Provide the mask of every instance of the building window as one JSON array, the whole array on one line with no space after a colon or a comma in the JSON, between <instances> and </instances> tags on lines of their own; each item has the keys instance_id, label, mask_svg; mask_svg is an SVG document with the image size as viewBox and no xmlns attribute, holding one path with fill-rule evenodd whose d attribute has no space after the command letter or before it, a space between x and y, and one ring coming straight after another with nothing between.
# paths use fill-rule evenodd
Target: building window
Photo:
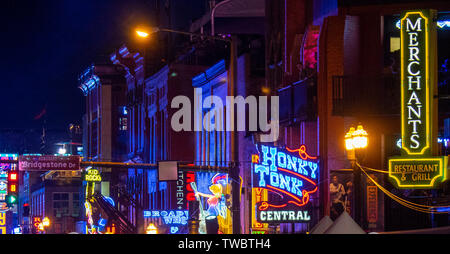
<instances>
[{"instance_id":1,"label":"building window","mask_svg":"<svg viewBox=\"0 0 450 254\"><path fill-rule=\"evenodd\" d=\"M53 193L53 213L54 217L58 218L64 216L68 216L69 214L69 193Z\"/></svg>"},{"instance_id":2,"label":"building window","mask_svg":"<svg viewBox=\"0 0 450 254\"><path fill-rule=\"evenodd\" d=\"M72 212L72 216L75 217L79 217L80 215L80 197L79 193L72 193L72 208L73 206Z\"/></svg>"},{"instance_id":3,"label":"building window","mask_svg":"<svg viewBox=\"0 0 450 254\"><path fill-rule=\"evenodd\" d=\"M128 130L127 129L127 117L122 117L120 118L119 119L119 130L124 131Z\"/></svg>"}]
</instances>

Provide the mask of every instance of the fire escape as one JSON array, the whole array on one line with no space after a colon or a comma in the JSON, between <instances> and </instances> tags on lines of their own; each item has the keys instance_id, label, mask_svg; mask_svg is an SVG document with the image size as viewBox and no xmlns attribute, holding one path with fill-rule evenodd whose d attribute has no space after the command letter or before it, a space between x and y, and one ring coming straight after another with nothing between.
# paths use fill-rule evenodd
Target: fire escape
<instances>
[{"instance_id":1,"label":"fire escape","mask_svg":"<svg viewBox=\"0 0 450 254\"><path fill-rule=\"evenodd\" d=\"M124 215L116 208L109 202L108 202L102 194L98 193L94 193L90 198L90 202L100 208L116 226L118 231L119 232L123 234L136 234L137 230L135 226L130 222L128 220L125 215Z\"/></svg>"}]
</instances>

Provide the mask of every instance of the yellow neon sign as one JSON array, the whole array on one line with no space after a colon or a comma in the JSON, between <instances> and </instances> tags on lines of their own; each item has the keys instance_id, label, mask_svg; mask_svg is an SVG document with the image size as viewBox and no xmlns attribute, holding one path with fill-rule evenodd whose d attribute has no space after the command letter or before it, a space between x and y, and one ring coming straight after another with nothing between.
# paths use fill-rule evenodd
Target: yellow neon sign
<instances>
[{"instance_id":1,"label":"yellow neon sign","mask_svg":"<svg viewBox=\"0 0 450 254\"><path fill-rule=\"evenodd\" d=\"M406 142L402 142L402 149L404 149L408 155L422 155L430 148L431 144L430 117L431 119L430 98L430 91L431 87L429 83L430 82L429 69L429 28L428 24L429 20L422 12L418 11L413 11L409 12L406 12L405 16L401 20L401 32L400 36L401 44L401 118L402 140ZM424 28L425 38L425 44L419 48L425 48L425 59L423 59L425 62L425 84L426 96L425 94L426 101L425 105L426 105L425 113L426 123L426 131L425 135L426 145L418 152L414 152L409 149L406 145L407 144L406 140L410 140L405 136L408 134L406 129L405 122L405 93L404 88L406 84L405 79L405 52L408 48L404 46L404 30L407 25L408 24L404 25L406 19L412 15L418 15L425 20L425 24ZM411 49L410 52L411 55Z\"/></svg>"},{"instance_id":2,"label":"yellow neon sign","mask_svg":"<svg viewBox=\"0 0 450 254\"><path fill-rule=\"evenodd\" d=\"M85 180L89 182L101 182L102 180L101 176L98 170L96 169L89 169L87 174L85 176Z\"/></svg>"},{"instance_id":3,"label":"yellow neon sign","mask_svg":"<svg viewBox=\"0 0 450 254\"><path fill-rule=\"evenodd\" d=\"M261 223L256 220L257 216L257 209L256 205L258 202L267 201L268 199L268 190L263 188L252 188L252 232L255 231L260 231L260 230L264 231L268 229L268 224L266 223Z\"/></svg>"},{"instance_id":4,"label":"yellow neon sign","mask_svg":"<svg viewBox=\"0 0 450 254\"><path fill-rule=\"evenodd\" d=\"M395 182L399 188L431 188L435 186L437 180L445 180L447 177L447 157L431 157L429 158L395 158L389 160L389 175L390 179L394 179ZM415 184L409 181L401 181L407 172L404 170L403 172L399 171L394 171L393 165L399 162L403 162L412 164L420 162L424 163L431 162L438 162L438 174L434 175L432 179L428 179L430 183L424 184ZM399 180L399 174L402 175Z\"/></svg>"}]
</instances>

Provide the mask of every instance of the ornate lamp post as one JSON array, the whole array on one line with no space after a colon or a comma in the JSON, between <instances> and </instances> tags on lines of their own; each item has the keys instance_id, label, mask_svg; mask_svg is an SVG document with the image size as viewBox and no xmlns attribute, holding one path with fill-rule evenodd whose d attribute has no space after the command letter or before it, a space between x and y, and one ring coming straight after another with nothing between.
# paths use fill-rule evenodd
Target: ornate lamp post
<instances>
[{"instance_id":1,"label":"ornate lamp post","mask_svg":"<svg viewBox=\"0 0 450 254\"><path fill-rule=\"evenodd\" d=\"M354 127L350 127L349 131L345 134L345 145L347 152L348 159L351 161L353 172L354 182L355 208L355 212L354 219L358 224L362 225L362 198L361 191L362 193L361 184L361 173L360 169L356 164L356 162L362 160L364 155L363 150L364 152L368 145L368 133L366 132L361 124L359 124L356 129L356 131Z\"/></svg>"},{"instance_id":2,"label":"ornate lamp post","mask_svg":"<svg viewBox=\"0 0 450 254\"><path fill-rule=\"evenodd\" d=\"M153 34L159 32L163 32L187 35L190 36L194 36L228 42L230 45L230 67L229 69L231 78L228 87L228 96L236 96L237 76L237 65L238 43L238 38L234 35L230 37L222 37L213 35L208 35L196 33L188 32L156 27L141 26L135 29L136 35L142 39L146 39ZM238 142L236 133L233 129L230 133L231 161L229 168L231 178L236 181L232 181L232 189L236 190L240 189L239 182L239 169ZM236 201L232 203L233 233L234 234L241 234L240 203ZM240 200L240 193L237 191L232 191L232 200Z\"/></svg>"}]
</instances>

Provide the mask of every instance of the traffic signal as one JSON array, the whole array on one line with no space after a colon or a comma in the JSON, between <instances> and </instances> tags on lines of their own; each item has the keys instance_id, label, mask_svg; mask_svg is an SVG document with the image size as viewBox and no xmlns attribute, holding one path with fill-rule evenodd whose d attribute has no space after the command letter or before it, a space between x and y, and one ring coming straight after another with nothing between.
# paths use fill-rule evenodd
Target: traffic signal
<instances>
[{"instance_id":1,"label":"traffic signal","mask_svg":"<svg viewBox=\"0 0 450 254\"><path fill-rule=\"evenodd\" d=\"M6 203L10 206L17 204L18 198L19 186L18 177L19 179L19 174L17 170L11 170L9 171L8 172L8 186L6 199Z\"/></svg>"},{"instance_id":2,"label":"traffic signal","mask_svg":"<svg viewBox=\"0 0 450 254\"><path fill-rule=\"evenodd\" d=\"M25 203L23 206L23 217L29 217L30 213L30 207L28 203Z\"/></svg>"},{"instance_id":3,"label":"traffic signal","mask_svg":"<svg viewBox=\"0 0 450 254\"><path fill-rule=\"evenodd\" d=\"M7 206L11 206L17 203L17 195L13 194L8 194L6 197L6 203L9 205Z\"/></svg>"}]
</instances>

